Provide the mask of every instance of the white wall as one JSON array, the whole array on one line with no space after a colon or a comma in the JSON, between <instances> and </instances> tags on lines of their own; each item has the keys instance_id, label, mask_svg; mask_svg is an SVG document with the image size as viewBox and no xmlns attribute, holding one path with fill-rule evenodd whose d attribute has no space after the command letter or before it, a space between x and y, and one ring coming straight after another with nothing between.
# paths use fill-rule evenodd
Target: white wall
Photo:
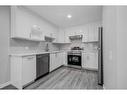
<instances>
[{"instance_id":1,"label":"white wall","mask_svg":"<svg viewBox=\"0 0 127 95\"><path fill-rule=\"evenodd\" d=\"M112 6L114 7L110 6L112 7L104 7L103 10L103 31L104 29L103 34L103 49L104 59L103 57L104 63L104 86L109 89L110 88L116 88L117 82L117 69L116 71L117 63L117 40L116 35L117 37L116 24L116 7Z\"/></svg>"},{"instance_id":2,"label":"white wall","mask_svg":"<svg viewBox=\"0 0 127 95\"><path fill-rule=\"evenodd\" d=\"M10 73L9 75L10 71L10 67L8 54L9 48L9 39L10 25L10 8L8 7L2 6L4 7L0 6L0 85L9 81L10 79Z\"/></svg>"},{"instance_id":3,"label":"white wall","mask_svg":"<svg viewBox=\"0 0 127 95\"><path fill-rule=\"evenodd\" d=\"M104 29L103 33L104 39L103 37L104 57L104 84L105 88L110 89L127 89L127 81L126 83L127 77L126 73L127 71L127 42L126 44L127 38L127 17L127 7L113 6L105 6L103 9L103 25Z\"/></svg>"},{"instance_id":4,"label":"white wall","mask_svg":"<svg viewBox=\"0 0 127 95\"><path fill-rule=\"evenodd\" d=\"M118 43L117 45L118 49L118 67L117 65L118 73L117 71L118 77L117 75L118 81L118 88L123 89L127 89L127 73L126 75L127 69L127 6L123 6L125 7L118 7L117 10L117 16L118 14L117 19L118 17L117 21L118 19L117 25L118 35L117 33Z\"/></svg>"}]
</instances>

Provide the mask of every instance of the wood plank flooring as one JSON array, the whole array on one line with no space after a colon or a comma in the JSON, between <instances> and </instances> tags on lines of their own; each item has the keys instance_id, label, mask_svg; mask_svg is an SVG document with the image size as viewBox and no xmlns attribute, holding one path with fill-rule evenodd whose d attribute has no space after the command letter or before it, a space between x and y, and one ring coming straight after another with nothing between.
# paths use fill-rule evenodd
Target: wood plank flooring
<instances>
[{"instance_id":1,"label":"wood plank flooring","mask_svg":"<svg viewBox=\"0 0 127 95\"><path fill-rule=\"evenodd\" d=\"M99 86L97 80L98 82L97 72L95 71L84 70L82 69L83 70L67 67L62 67L58 69L49 74L38 80L34 83L24 88L25 89L102 89L102 86Z\"/></svg>"}]
</instances>

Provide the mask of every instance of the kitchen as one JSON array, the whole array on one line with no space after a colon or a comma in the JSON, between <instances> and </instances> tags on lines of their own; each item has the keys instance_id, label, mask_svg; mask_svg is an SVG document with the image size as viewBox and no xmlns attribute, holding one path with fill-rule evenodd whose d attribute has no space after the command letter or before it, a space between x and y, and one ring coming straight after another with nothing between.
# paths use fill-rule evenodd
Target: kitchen
<instances>
[{"instance_id":1,"label":"kitchen","mask_svg":"<svg viewBox=\"0 0 127 95\"><path fill-rule=\"evenodd\" d=\"M93 71L94 72L98 71L98 28L101 27L101 15L102 7L100 6L90 7L80 6L82 7L77 7L77 12L82 9L81 13L85 9L87 14L89 9L89 11L91 11L89 14L97 15L97 13L99 17L90 18L90 21L92 18L94 22L93 22L86 24L79 25L77 26L71 25L72 23L67 22L71 27L64 26L61 23L61 28L47 21L40 15L38 13L43 10L45 12L44 10L49 10L47 12L51 13L53 7L55 11L63 11L64 15L65 14L70 10L70 12L75 10L77 6L71 7L72 6L52 7L54 6L48 7L44 6L40 7L36 6L11 6L11 23L10 44L9 57L11 66L10 71L10 76L11 84L15 87L19 89L22 89L27 86L34 83L35 79L37 81L41 78L42 78L58 69L65 67L63 66L68 66L72 68L84 69ZM69 14L65 19L71 20ZM87 22L89 21L85 20L83 21ZM62 12L58 12L60 13L56 15L58 15ZM57 9L61 8L61 10ZM93 12L97 12L96 14ZM77 58L76 60L75 62L75 58ZM60 17L58 20L61 19ZM43 11L42 13L43 16ZM79 16L78 14L77 17Z\"/></svg>"},{"instance_id":2,"label":"kitchen","mask_svg":"<svg viewBox=\"0 0 127 95\"><path fill-rule=\"evenodd\" d=\"M0 88L5 89L105 89L105 86L108 86L108 82L107 84L105 80L105 84L103 86L103 54L102 36L103 30L102 26L108 26L109 22L105 22L109 20L107 14L110 9L104 10L102 6L9 6L5 7L0 7L3 13L1 18L6 19L2 25L6 25L2 29L8 29L8 34L4 35L3 38L5 42L5 47L2 47L0 52L4 52L3 57L6 61L7 64L4 64L4 67L0 73L2 77L0 83ZM110 51L109 55L104 55L105 56L109 56L109 59L112 60L115 56L114 52ZM110 37L106 31L105 35ZM105 71L104 75L108 76ZM108 78L110 77L104 77L105 79ZM105 13L106 15L101 15ZM111 74L114 75L112 71ZM105 36L104 39L105 42Z\"/></svg>"},{"instance_id":3,"label":"kitchen","mask_svg":"<svg viewBox=\"0 0 127 95\"><path fill-rule=\"evenodd\" d=\"M11 12L13 13L11 14L12 20L12 32L11 37L12 41L11 42L12 48L10 57L11 65L11 76L12 84L17 87L21 89L25 86L32 82L36 79L38 79L48 73L49 73L63 65L68 66L66 65L78 66L81 70L81 68L94 70L98 70L98 54L97 50L98 44L98 28L101 27L101 21L92 22L92 23L75 27L60 29L57 32L56 30L53 26L46 22L46 26L45 23L41 21L41 17L40 17L33 12L32 9L37 11L39 7L30 7L26 8L19 6L17 7L12 7ZM101 7L96 7L90 8L92 7L87 8L86 6L87 10L91 8L91 14L93 10L98 12L100 16L99 20L101 20ZM24 46L20 47L21 48L25 48L25 50L17 50L15 49L19 49L19 47L14 45L20 45L24 44L24 43L35 46L37 47L32 47L36 49L30 50L31 46ZM44 8L51 9L53 8L53 7L43 7L39 9L47 10ZM60 9L62 10L67 10L68 7L64 7ZM78 58L76 63L71 59L75 59L75 57ZM81 9L83 9L83 7L82 7L78 9L77 7L77 11ZM70 8L70 10L76 8L74 7ZM55 9L59 9L59 7L54 8L55 11ZM95 20L97 19L98 21L98 16ZM43 26L45 25L46 27ZM78 54L80 55L75 55ZM68 61L71 60L73 61ZM79 66L77 65L80 64ZM29 68L29 73L28 71Z\"/></svg>"}]
</instances>

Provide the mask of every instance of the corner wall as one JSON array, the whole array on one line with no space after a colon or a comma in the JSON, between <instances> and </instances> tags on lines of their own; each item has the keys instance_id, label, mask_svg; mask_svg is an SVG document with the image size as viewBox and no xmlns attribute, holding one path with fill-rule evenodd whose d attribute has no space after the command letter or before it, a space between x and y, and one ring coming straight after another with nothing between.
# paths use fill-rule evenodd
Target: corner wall
<instances>
[{"instance_id":1,"label":"corner wall","mask_svg":"<svg viewBox=\"0 0 127 95\"><path fill-rule=\"evenodd\" d=\"M126 75L127 69L127 6L105 6L103 9L103 26L104 30L103 37L104 57L104 85L106 89L127 89L127 73Z\"/></svg>"},{"instance_id":2,"label":"corner wall","mask_svg":"<svg viewBox=\"0 0 127 95\"><path fill-rule=\"evenodd\" d=\"M0 85L5 83L9 81L10 79L10 69L9 58L8 54L9 50L9 39L10 25L10 7L6 6L0 6Z\"/></svg>"},{"instance_id":3,"label":"corner wall","mask_svg":"<svg viewBox=\"0 0 127 95\"><path fill-rule=\"evenodd\" d=\"M104 59L103 57L104 73L104 85L106 89L115 89L117 85L117 40L116 35L117 37L116 22L116 18L117 20L116 16L117 10L116 12L116 7L112 6L105 6L107 7L103 7L103 53Z\"/></svg>"},{"instance_id":4,"label":"corner wall","mask_svg":"<svg viewBox=\"0 0 127 95\"><path fill-rule=\"evenodd\" d=\"M118 35L117 34L118 41L118 45L117 43L118 51L118 64L117 68L118 74L117 78L118 80L118 89L127 89L127 6L119 6L117 9L118 12L117 13L118 17L117 15L118 19L117 18L118 22L117 25Z\"/></svg>"}]
</instances>

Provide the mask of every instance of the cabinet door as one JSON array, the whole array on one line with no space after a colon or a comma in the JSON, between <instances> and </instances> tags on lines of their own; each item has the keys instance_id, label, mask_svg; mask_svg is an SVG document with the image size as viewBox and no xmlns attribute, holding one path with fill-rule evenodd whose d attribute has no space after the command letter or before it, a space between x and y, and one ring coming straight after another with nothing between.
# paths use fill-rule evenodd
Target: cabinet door
<instances>
[{"instance_id":1,"label":"cabinet door","mask_svg":"<svg viewBox=\"0 0 127 95\"><path fill-rule=\"evenodd\" d=\"M66 31L65 32L64 36L65 34L64 39L64 43L71 43L70 38L69 40L69 35L72 35L68 33L70 32Z\"/></svg>"},{"instance_id":2,"label":"cabinet door","mask_svg":"<svg viewBox=\"0 0 127 95\"><path fill-rule=\"evenodd\" d=\"M64 39L65 33L64 35L64 30L60 30L58 34L58 42L60 43L64 43Z\"/></svg>"},{"instance_id":3,"label":"cabinet door","mask_svg":"<svg viewBox=\"0 0 127 95\"><path fill-rule=\"evenodd\" d=\"M94 41L98 41L98 37L99 33L98 35L99 31L99 27L100 25L99 24L95 24L94 31Z\"/></svg>"},{"instance_id":4,"label":"cabinet door","mask_svg":"<svg viewBox=\"0 0 127 95\"><path fill-rule=\"evenodd\" d=\"M64 35L64 30L60 29L59 28L59 32L58 30L56 34L56 39L52 42L57 43L64 43L64 39L65 33Z\"/></svg>"},{"instance_id":5,"label":"cabinet door","mask_svg":"<svg viewBox=\"0 0 127 95\"><path fill-rule=\"evenodd\" d=\"M63 58L62 57L62 53L60 52L58 53L57 54L57 59L58 65L57 63L58 66L57 67L61 66L62 64Z\"/></svg>"},{"instance_id":6,"label":"cabinet door","mask_svg":"<svg viewBox=\"0 0 127 95\"><path fill-rule=\"evenodd\" d=\"M82 31L83 37L82 42L87 42L88 40L88 26L84 26L83 30Z\"/></svg>"},{"instance_id":7,"label":"cabinet door","mask_svg":"<svg viewBox=\"0 0 127 95\"><path fill-rule=\"evenodd\" d=\"M62 52L62 65L66 65L65 66L67 65L67 53L66 52Z\"/></svg>"},{"instance_id":8,"label":"cabinet door","mask_svg":"<svg viewBox=\"0 0 127 95\"><path fill-rule=\"evenodd\" d=\"M89 36L89 41L98 41L98 28L100 25L100 23L92 23L94 24L90 24L89 27L89 35L88 38Z\"/></svg>"},{"instance_id":9,"label":"cabinet door","mask_svg":"<svg viewBox=\"0 0 127 95\"><path fill-rule=\"evenodd\" d=\"M26 56L28 57L23 57L22 70L22 85L25 85L32 81L36 78L36 57L34 56Z\"/></svg>"},{"instance_id":10,"label":"cabinet door","mask_svg":"<svg viewBox=\"0 0 127 95\"><path fill-rule=\"evenodd\" d=\"M85 68L92 69L98 69L98 60L97 53L88 53L86 56L86 63Z\"/></svg>"},{"instance_id":11,"label":"cabinet door","mask_svg":"<svg viewBox=\"0 0 127 95\"><path fill-rule=\"evenodd\" d=\"M82 53L82 67L85 68L86 64L86 58L87 54L86 53Z\"/></svg>"},{"instance_id":12,"label":"cabinet door","mask_svg":"<svg viewBox=\"0 0 127 95\"><path fill-rule=\"evenodd\" d=\"M98 53L96 53L94 54L95 62L95 68L98 69Z\"/></svg>"},{"instance_id":13,"label":"cabinet door","mask_svg":"<svg viewBox=\"0 0 127 95\"><path fill-rule=\"evenodd\" d=\"M56 68L60 67L62 64L62 55L59 51L58 53L55 53L56 60L55 65L56 63Z\"/></svg>"},{"instance_id":14,"label":"cabinet door","mask_svg":"<svg viewBox=\"0 0 127 95\"><path fill-rule=\"evenodd\" d=\"M51 54L50 55L50 71L52 71L59 67L60 66L60 62L58 61L60 61L59 57L57 53L53 53Z\"/></svg>"},{"instance_id":15,"label":"cabinet door","mask_svg":"<svg viewBox=\"0 0 127 95\"><path fill-rule=\"evenodd\" d=\"M30 36L31 27L30 29L31 25L30 27L30 20L31 20L29 16L28 18L29 15L30 14L23 9L18 7L15 7L15 9L14 8L11 10L15 10L15 12L16 13L12 15L15 15L15 21L14 19L15 23L15 26L14 24L15 27L14 26L15 29L14 33L16 34L12 36L24 38L29 38Z\"/></svg>"},{"instance_id":16,"label":"cabinet door","mask_svg":"<svg viewBox=\"0 0 127 95\"><path fill-rule=\"evenodd\" d=\"M66 59L67 61L66 57L65 52L60 52L59 54L58 52L59 58L59 64L60 62L59 66L66 64Z\"/></svg>"},{"instance_id":17,"label":"cabinet door","mask_svg":"<svg viewBox=\"0 0 127 95\"><path fill-rule=\"evenodd\" d=\"M50 72L54 70L56 66L55 64L56 62L55 53L51 54L50 55Z\"/></svg>"},{"instance_id":18,"label":"cabinet door","mask_svg":"<svg viewBox=\"0 0 127 95\"><path fill-rule=\"evenodd\" d=\"M53 33L52 33L51 37L55 38L55 40L57 36L56 33L57 32Z\"/></svg>"},{"instance_id":19,"label":"cabinet door","mask_svg":"<svg viewBox=\"0 0 127 95\"><path fill-rule=\"evenodd\" d=\"M14 6L12 7L11 8L11 29L12 29L11 33L11 37L22 38L29 39L33 39L33 41L35 37L36 39L43 40L44 40L44 36L43 23L42 25L43 21L41 21L41 17L40 19L36 14L34 14L30 11L23 7L18 7ZM41 35L38 37L39 36L32 36L33 38L31 38L31 32L32 31L37 29L38 31L38 29L42 31L40 32L43 32L43 35ZM48 33L47 31L44 33ZM34 27L37 26L37 28ZM40 36L42 36L41 38Z\"/></svg>"},{"instance_id":20,"label":"cabinet door","mask_svg":"<svg viewBox=\"0 0 127 95\"><path fill-rule=\"evenodd\" d=\"M89 33L88 36L88 41L91 42L89 41L94 41L94 26L95 28L94 24L90 24L88 28Z\"/></svg>"}]
</instances>

